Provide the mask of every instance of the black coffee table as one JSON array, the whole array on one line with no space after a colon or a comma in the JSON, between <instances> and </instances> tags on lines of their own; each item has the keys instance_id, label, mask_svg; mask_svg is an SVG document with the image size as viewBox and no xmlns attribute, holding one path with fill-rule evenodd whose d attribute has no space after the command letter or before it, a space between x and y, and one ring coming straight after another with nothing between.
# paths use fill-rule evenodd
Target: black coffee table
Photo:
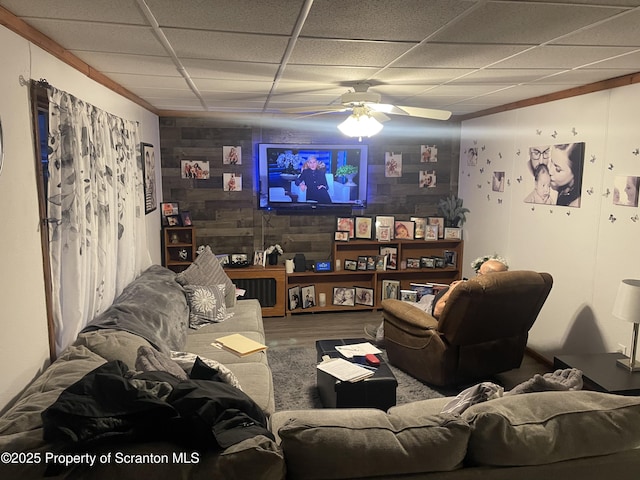
<instances>
[{"instance_id":1,"label":"black coffee table","mask_svg":"<svg viewBox=\"0 0 640 480\"><path fill-rule=\"evenodd\" d=\"M631 372L617 365L617 359L626 357L619 353L602 353L600 354L568 355L561 355L554 357L554 368L558 369L573 368L580 369L583 373L583 378L585 382L585 387L598 391L624 395L629 395L633 396L640 395L640 372Z\"/></svg>"},{"instance_id":2,"label":"black coffee table","mask_svg":"<svg viewBox=\"0 0 640 480\"><path fill-rule=\"evenodd\" d=\"M316 368L317 376L317 385L322 403L325 408L377 408L385 411L396 404L396 395L397 381L393 373L381 356L377 354L380 364L373 376L358 382L341 382L331 375ZM343 356L334 348L339 345L347 345L368 342L363 338L354 338L352 339L343 339L321 340L316 341L317 358L318 362L322 361L323 356L327 355L332 358L339 358Z\"/></svg>"}]
</instances>

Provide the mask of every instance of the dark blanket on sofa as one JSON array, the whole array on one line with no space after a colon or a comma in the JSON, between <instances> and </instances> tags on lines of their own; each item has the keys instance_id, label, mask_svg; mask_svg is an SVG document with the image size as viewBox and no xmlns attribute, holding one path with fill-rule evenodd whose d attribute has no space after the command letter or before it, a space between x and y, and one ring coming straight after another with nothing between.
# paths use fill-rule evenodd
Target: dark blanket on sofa
<instances>
[{"instance_id":1,"label":"dark blanket on sofa","mask_svg":"<svg viewBox=\"0 0 640 480\"><path fill-rule=\"evenodd\" d=\"M100 366L63 391L57 400L42 413L45 440L56 445L62 450L74 451L74 446L85 448L106 442L139 441L152 441L163 440L204 451L220 450L257 435L274 438L267 428L267 419L261 409L242 391L224 382L217 380L217 372L201 362L195 366L188 380L180 380L167 372L159 371L138 373L130 372L125 363L116 360Z\"/></svg>"},{"instance_id":2,"label":"dark blanket on sofa","mask_svg":"<svg viewBox=\"0 0 640 480\"><path fill-rule=\"evenodd\" d=\"M82 332L87 332L99 329L112 329L123 330L143 337L159 350L165 353L184 350L188 328L189 311L184 291L181 285L176 282L176 275L173 271L158 265L153 265L126 287L109 308L88 323Z\"/></svg>"}]
</instances>

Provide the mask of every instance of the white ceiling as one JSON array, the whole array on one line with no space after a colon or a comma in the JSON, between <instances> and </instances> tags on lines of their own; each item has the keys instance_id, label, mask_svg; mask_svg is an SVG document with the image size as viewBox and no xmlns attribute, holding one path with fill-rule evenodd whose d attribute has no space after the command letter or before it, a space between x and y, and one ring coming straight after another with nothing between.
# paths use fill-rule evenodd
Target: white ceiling
<instances>
[{"instance_id":1,"label":"white ceiling","mask_svg":"<svg viewBox=\"0 0 640 480\"><path fill-rule=\"evenodd\" d=\"M459 116L640 71L640 0L526 0L108 0L0 0L0 5L160 111L249 113L270 116L283 108L336 104L355 82L368 81L385 103L449 110Z\"/></svg>"}]
</instances>

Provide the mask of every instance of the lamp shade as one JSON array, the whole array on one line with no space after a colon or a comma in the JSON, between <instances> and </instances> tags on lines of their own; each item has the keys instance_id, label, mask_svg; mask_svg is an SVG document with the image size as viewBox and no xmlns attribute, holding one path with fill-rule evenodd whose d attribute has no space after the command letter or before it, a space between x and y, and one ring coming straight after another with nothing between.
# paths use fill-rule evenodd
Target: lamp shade
<instances>
[{"instance_id":1,"label":"lamp shade","mask_svg":"<svg viewBox=\"0 0 640 480\"><path fill-rule=\"evenodd\" d=\"M619 319L634 323L640 323L640 280L630 279L623 279L619 286L613 309L613 315Z\"/></svg>"}]
</instances>

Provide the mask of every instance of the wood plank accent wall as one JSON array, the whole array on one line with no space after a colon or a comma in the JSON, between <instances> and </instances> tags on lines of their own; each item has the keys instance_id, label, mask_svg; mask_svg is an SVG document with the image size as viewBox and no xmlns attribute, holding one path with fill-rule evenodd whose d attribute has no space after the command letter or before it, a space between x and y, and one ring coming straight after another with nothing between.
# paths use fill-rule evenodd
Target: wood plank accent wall
<instances>
[{"instance_id":1,"label":"wood plank accent wall","mask_svg":"<svg viewBox=\"0 0 640 480\"><path fill-rule=\"evenodd\" d=\"M214 253L246 253L251 256L253 252L277 243L283 247L285 254L280 260L291 258L297 253L303 253L308 260L330 260L336 214L281 214L257 209L256 179L257 167L254 157L259 143L311 143L347 144L358 142L344 137L337 132L302 131L278 128L271 129L236 125L205 117L160 117L160 127L163 189L164 201L178 202L181 210L189 210L196 228L198 245L210 245ZM452 191L457 192L459 145L459 124L421 121L415 119L397 120L393 118L393 124L376 137L362 140L369 146L369 207L363 211L354 209L353 215L394 215L401 220L407 220L412 216L427 216L436 214L438 200ZM181 179L181 160L209 161L210 180ZM384 160L386 151L403 152L403 176L398 178L384 178ZM242 146L242 165L222 165L222 146ZM223 192L222 174L231 172L242 175L242 192ZM420 163L420 148L421 144L438 145L438 163ZM437 171L437 186L433 188L420 188L418 184L419 171L433 169Z\"/></svg>"}]
</instances>

